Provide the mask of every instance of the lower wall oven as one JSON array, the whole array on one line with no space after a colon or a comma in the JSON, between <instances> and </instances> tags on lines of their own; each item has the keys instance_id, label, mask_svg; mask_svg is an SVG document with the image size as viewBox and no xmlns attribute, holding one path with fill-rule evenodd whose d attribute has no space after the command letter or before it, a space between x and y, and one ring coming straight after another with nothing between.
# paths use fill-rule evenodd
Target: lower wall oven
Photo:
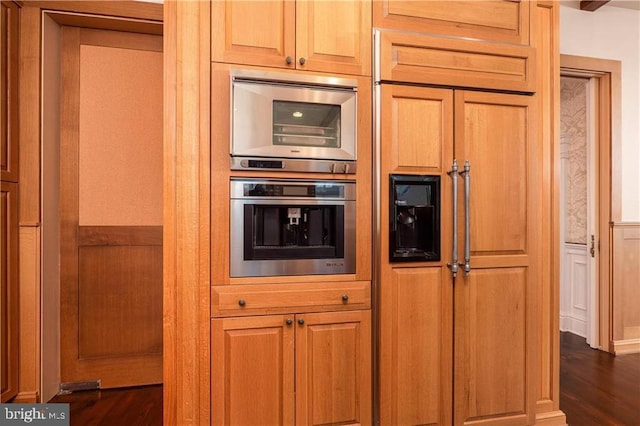
<instances>
[{"instance_id":1,"label":"lower wall oven","mask_svg":"<svg viewBox=\"0 0 640 426\"><path fill-rule=\"evenodd\" d=\"M232 179L230 183L230 277L242 277L288 275L337 274L355 273L355 235L356 209L355 198L356 190L354 181L327 181L252 179Z\"/></svg>"}]
</instances>

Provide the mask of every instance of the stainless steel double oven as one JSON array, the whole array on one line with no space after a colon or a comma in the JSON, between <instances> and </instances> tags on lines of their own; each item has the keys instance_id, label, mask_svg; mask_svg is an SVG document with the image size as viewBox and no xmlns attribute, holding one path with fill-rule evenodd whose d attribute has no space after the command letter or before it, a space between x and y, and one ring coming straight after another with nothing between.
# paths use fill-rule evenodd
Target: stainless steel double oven
<instances>
[{"instance_id":1,"label":"stainless steel double oven","mask_svg":"<svg viewBox=\"0 0 640 426\"><path fill-rule=\"evenodd\" d=\"M232 170L247 170L327 173L347 175L356 171L356 140L357 82L350 79L265 72L250 70L231 70L231 121L230 166ZM289 275L336 274L355 273L356 182L348 180L283 179L272 173L273 178L265 179L232 178L230 185L230 276L235 277Z\"/></svg>"}]
</instances>

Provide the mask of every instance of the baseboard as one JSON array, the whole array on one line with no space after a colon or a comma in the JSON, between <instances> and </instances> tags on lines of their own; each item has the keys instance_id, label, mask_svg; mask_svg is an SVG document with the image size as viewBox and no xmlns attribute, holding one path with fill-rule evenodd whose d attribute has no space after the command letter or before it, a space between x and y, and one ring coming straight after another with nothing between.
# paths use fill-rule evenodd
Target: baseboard
<instances>
[{"instance_id":1,"label":"baseboard","mask_svg":"<svg viewBox=\"0 0 640 426\"><path fill-rule=\"evenodd\" d=\"M542 413L538 413L536 416L536 425L555 426L567 426L566 417L562 411L558 410L559 411L554 411Z\"/></svg>"},{"instance_id":2,"label":"baseboard","mask_svg":"<svg viewBox=\"0 0 640 426\"><path fill-rule=\"evenodd\" d=\"M640 338L636 339L632 339L616 341L612 341L613 350L614 354L619 355L629 354L634 353L640 353Z\"/></svg>"},{"instance_id":3,"label":"baseboard","mask_svg":"<svg viewBox=\"0 0 640 426\"><path fill-rule=\"evenodd\" d=\"M569 332L577 335L581 337L586 337L586 321L566 315L561 314L559 318L560 331Z\"/></svg>"},{"instance_id":4,"label":"baseboard","mask_svg":"<svg viewBox=\"0 0 640 426\"><path fill-rule=\"evenodd\" d=\"M25 404L34 403L38 403L39 401L39 395L37 391L32 391L34 392L21 392L11 401L14 403L27 403Z\"/></svg>"}]
</instances>

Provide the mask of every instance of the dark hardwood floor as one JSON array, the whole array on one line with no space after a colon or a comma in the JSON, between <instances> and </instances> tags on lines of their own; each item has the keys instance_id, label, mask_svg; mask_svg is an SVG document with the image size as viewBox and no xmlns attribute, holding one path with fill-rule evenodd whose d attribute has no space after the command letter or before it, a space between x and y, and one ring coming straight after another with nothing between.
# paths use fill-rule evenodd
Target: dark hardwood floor
<instances>
[{"instance_id":1,"label":"dark hardwood floor","mask_svg":"<svg viewBox=\"0 0 640 426\"><path fill-rule=\"evenodd\" d=\"M585 339L569 333L561 333L560 396L560 409L564 411L570 426L640 426L640 354L613 356L607 353L591 349L586 343ZM87 426L91 425L110 426L151 426L162 425L162 385L135 388L78 392L68 395L58 395L50 402L63 402L70 403L71 426Z\"/></svg>"},{"instance_id":2,"label":"dark hardwood floor","mask_svg":"<svg viewBox=\"0 0 640 426\"><path fill-rule=\"evenodd\" d=\"M54 403L70 403L70 426L162 426L162 385L130 388L75 392L67 395L57 395L49 402Z\"/></svg>"},{"instance_id":3,"label":"dark hardwood floor","mask_svg":"<svg viewBox=\"0 0 640 426\"><path fill-rule=\"evenodd\" d=\"M640 354L634 354L614 356L608 353L592 349L586 343L585 339L570 333L562 332L560 338L560 408L566 415L569 426L605 426L609 425L636 426L640 425Z\"/></svg>"}]
</instances>

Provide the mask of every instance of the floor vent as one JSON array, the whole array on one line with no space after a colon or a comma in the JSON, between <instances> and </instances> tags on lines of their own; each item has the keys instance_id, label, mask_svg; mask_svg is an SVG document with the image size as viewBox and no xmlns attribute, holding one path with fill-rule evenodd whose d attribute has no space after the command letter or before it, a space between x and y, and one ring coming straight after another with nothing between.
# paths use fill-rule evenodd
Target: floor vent
<instances>
[{"instance_id":1,"label":"floor vent","mask_svg":"<svg viewBox=\"0 0 640 426\"><path fill-rule=\"evenodd\" d=\"M78 391L96 390L100 389L100 380L96 380L94 381L75 382L61 383L60 386L60 390L59 394L67 394Z\"/></svg>"}]
</instances>

